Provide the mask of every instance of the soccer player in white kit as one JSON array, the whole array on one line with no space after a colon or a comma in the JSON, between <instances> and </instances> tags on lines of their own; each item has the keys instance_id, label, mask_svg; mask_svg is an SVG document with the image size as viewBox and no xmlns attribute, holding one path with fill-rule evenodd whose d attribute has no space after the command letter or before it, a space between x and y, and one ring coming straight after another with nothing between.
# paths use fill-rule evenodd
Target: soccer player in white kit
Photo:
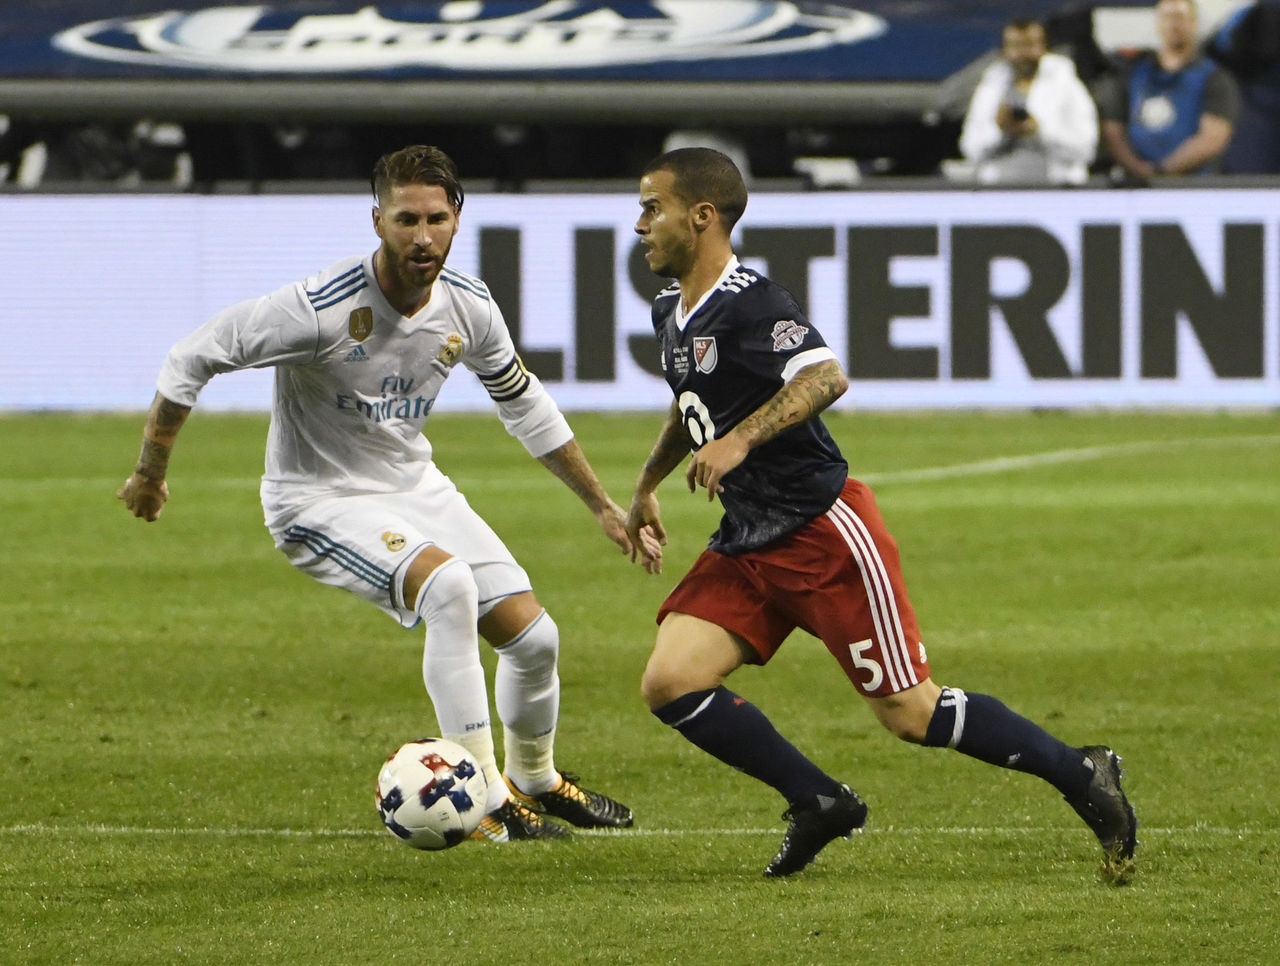
<instances>
[{"instance_id":1,"label":"soccer player in white kit","mask_svg":"<svg viewBox=\"0 0 1280 966\"><path fill-rule=\"evenodd\" d=\"M137 466L117 495L134 515L154 522L168 497L165 473L176 437L204 385L216 374L251 367L275 367L274 394L261 495L267 528L292 564L321 582L355 592L407 626L426 624L423 676L443 736L468 748L489 778L489 807L477 835L497 841L568 836L566 828L543 817L550 814L582 827L631 826L630 808L586 788L554 765L553 746L559 706L558 629L532 592L528 577L501 541L434 463L423 425L447 376L459 363L478 374L508 431L584 501L612 542L632 554L623 510L607 495L554 402L520 360L498 307L482 281L445 266L465 198L452 160L436 147L410 146L380 158L373 171L373 227L381 242L374 254L344 259L306 280L223 310L171 349L162 367ZM497 767L478 634L498 651L493 697L504 735L504 768ZM648 564L660 559L660 546L648 531L636 549Z\"/></svg>"}]
</instances>

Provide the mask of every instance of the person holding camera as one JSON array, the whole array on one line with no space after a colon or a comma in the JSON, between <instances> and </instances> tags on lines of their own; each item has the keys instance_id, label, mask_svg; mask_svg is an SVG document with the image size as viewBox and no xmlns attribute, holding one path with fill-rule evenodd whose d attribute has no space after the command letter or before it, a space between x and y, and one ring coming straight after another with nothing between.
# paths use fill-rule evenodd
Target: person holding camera
<instances>
[{"instance_id":1,"label":"person holding camera","mask_svg":"<svg viewBox=\"0 0 1280 966\"><path fill-rule=\"evenodd\" d=\"M984 71L972 97L962 130L959 146L965 158L974 164L976 180L985 184L1079 184L1085 181L1098 144L1098 115L1093 101L1069 57L1048 52L1044 25L1032 20L1018 19L1004 25L1000 57Z\"/></svg>"}]
</instances>

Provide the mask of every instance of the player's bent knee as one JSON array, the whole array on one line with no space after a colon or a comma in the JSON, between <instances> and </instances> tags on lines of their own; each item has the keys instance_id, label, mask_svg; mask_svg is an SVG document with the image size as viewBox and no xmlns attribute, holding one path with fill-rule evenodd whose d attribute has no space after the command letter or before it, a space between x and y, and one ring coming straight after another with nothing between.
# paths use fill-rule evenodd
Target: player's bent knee
<instances>
[{"instance_id":1,"label":"player's bent knee","mask_svg":"<svg viewBox=\"0 0 1280 966\"><path fill-rule=\"evenodd\" d=\"M461 598L467 600L478 597L478 588L470 566L460 558L452 557L437 566L425 579L419 592L417 602L443 602Z\"/></svg>"},{"instance_id":2,"label":"player's bent knee","mask_svg":"<svg viewBox=\"0 0 1280 966\"><path fill-rule=\"evenodd\" d=\"M502 658L510 661L520 668L529 671L544 671L554 669L557 665L559 641L558 626L544 609L539 615L511 640L494 648Z\"/></svg>"},{"instance_id":3,"label":"player's bent knee","mask_svg":"<svg viewBox=\"0 0 1280 966\"><path fill-rule=\"evenodd\" d=\"M899 739L916 744L923 743L932 717L939 690L930 679L901 692L882 697L870 699L870 704L878 720L892 734Z\"/></svg>"},{"instance_id":4,"label":"player's bent knee","mask_svg":"<svg viewBox=\"0 0 1280 966\"><path fill-rule=\"evenodd\" d=\"M453 623L474 626L478 607L478 587L470 567L463 561L457 558L450 558L430 573L422 585L415 602L415 610L426 620L428 631L434 625ZM432 641L439 636L428 633L427 645L429 649L438 644L448 645L447 641Z\"/></svg>"},{"instance_id":5,"label":"player's bent knee","mask_svg":"<svg viewBox=\"0 0 1280 966\"><path fill-rule=\"evenodd\" d=\"M917 726L918 722L906 717L896 717L889 720L881 719L886 728L898 739L915 744L923 744L925 736L925 730Z\"/></svg>"},{"instance_id":6,"label":"player's bent knee","mask_svg":"<svg viewBox=\"0 0 1280 966\"><path fill-rule=\"evenodd\" d=\"M429 580L440 568L456 558L434 545L427 545L408 563L399 576L401 583L398 590L399 598L407 609L420 612L421 597Z\"/></svg>"},{"instance_id":7,"label":"player's bent knee","mask_svg":"<svg viewBox=\"0 0 1280 966\"><path fill-rule=\"evenodd\" d=\"M748 660L754 653L748 643L738 635L708 621L679 612L667 615L660 627L656 643L641 680L641 692L649 707L655 710L686 694L718 688L732 672Z\"/></svg>"},{"instance_id":8,"label":"player's bent knee","mask_svg":"<svg viewBox=\"0 0 1280 966\"><path fill-rule=\"evenodd\" d=\"M641 679L640 686L641 694L646 704L651 711L663 706L675 698L668 698L667 694L671 691L669 681L651 665L646 667Z\"/></svg>"},{"instance_id":9,"label":"player's bent knee","mask_svg":"<svg viewBox=\"0 0 1280 966\"><path fill-rule=\"evenodd\" d=\"M725 674L716 666L689 660L665 658L655 654L650 659L641 679L641 693L650 710L656 710L687 694L698 691L711 690L723 684Z\"/></svg>"},{"instance_id":10,"label":"player's bent knee","mask_svg":"<svg viewBox=\"0 0 1280 966\"><path fill-rule=\"evenodd\" d=\"M687 675L681 673L676 667L651 660L643 673L641 681L641 694L650 710L656 710L692 691L701 689L696 683L692 683Z\"/></svg>"}]
</instances>

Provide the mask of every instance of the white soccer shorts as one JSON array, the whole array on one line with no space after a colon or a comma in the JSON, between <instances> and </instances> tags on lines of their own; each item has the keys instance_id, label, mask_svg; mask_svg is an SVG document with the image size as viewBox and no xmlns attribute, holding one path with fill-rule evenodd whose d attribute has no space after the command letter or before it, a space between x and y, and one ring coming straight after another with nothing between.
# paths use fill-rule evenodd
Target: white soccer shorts
<instances>
[{"instance_id":1,"label":"white soccer shorts","mask_svg":"<svg viewBox=\"0 0 1280 966\"><path fill-rule=\"evenodd\" d=\"M325 498L267 522L276 545L296 568L325 584L343 588L373 603L407 628L415 626L421 618L401 599L404 569L426 545L434 545L469 564L479 589L479 616L483 616L505 597L531 590L529 578L494 531L469 505L451 481L433 465L416 489L404 492L348 495Z\"/></svg>"}]
</instances>

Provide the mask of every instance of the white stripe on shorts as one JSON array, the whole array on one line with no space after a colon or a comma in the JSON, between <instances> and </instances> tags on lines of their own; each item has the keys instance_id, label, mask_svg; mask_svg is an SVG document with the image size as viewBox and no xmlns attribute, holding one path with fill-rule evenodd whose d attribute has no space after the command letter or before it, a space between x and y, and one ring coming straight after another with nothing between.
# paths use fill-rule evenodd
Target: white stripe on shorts
<instances>
[{"instance_id":1,"label":"white stripe on shorts","mask_svg":"<svg viewBox=\"0 0 1280 966\"><path fill-rule=\"evenodd\" d=\"M889 577L877 548L864 523L846 503L838 498L827 514L844 538L862 574L877 636L886 660L886 669L891 685L897 692L919 683L912 663Z\"/></svg>"}]
</instances>

